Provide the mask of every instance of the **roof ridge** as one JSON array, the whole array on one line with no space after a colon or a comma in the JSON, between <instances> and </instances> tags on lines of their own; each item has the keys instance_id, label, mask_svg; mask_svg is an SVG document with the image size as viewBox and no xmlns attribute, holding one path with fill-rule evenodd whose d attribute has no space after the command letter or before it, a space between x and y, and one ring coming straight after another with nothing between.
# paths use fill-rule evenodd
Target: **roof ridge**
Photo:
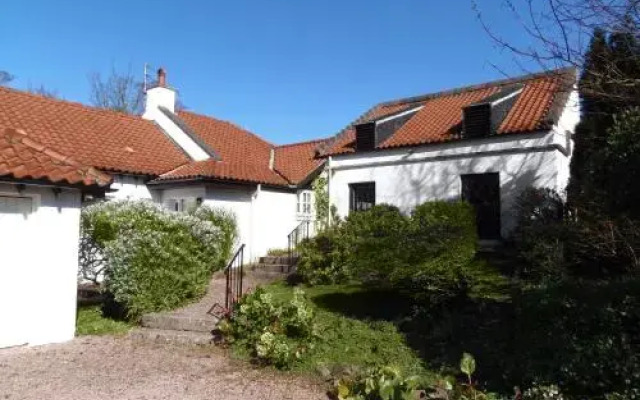
<instances>
[{"instance_id":1,"label":"roof ridge","mask_svg":"<svg viewBox=\"0 0 640 400\"><path fill-rule=\"evenodd\" d=\"M141 115L129 114L114 110L102 108L85 104L78 101L74 101L44 96L15 88L4 86L0 86L0 91L5 90L20 95L37 99L43 101L54 103L60 103L71 106L81 108L87 110L129 119L133 119L143 121L148 121L139 116Z\"/></svg>"},{"instance_id":2,"label":"roof ridge","mask_svg":"<svg viewBox=\"0 0 640 400\"><path fill-rule=\"evenodd\" d=\"M302 145L322 142L327 141L332 139L332 137L326 137L328 138L314 139L299 142L289 143L275 146L275 149L297 146Z\"/></svg>"},{"instance_id":3,"label":"roof ridge","mask_svg":"<svg viewBox=\"0 0 640 400\"><path fill-rule=\"evenodd\" d=\"M423 101L442 96L459 94L488 88L498 86L502 86L517 83L521 83L525 81L538 79L547 76L551 77L556 76L561 76L570 72L577 73L577 67L566 67L545 71L537 72L510 78L506 78L468 85L455 88L415 96L411 96L378 103L373 107L390 106L405 103L411 103Z\"/></svg>"}]
</instances>

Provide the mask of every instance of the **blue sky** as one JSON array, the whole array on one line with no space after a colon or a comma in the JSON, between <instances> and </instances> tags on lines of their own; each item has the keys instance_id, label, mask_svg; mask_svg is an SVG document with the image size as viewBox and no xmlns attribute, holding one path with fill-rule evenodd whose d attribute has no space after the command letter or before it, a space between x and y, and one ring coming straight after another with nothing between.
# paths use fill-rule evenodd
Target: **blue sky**
<instances>
[{"instance_id":1,"label":"blue sky","mask_svg":"<svg viewBox=\"0 0 640 400\"><path fill-rule=\"evenodd\" d=\"M290 0L166 1L117 0L103 1L6 1L0 12L0 70L7 70L16 76L13 86L19 88L43 85L69 100L87 102L89 97L88 75L93 72L108 73L112 67L123 70L129 67L142 78L143 63L167 67L169 84L179 89L182 101L193 111L232 121L275 143L284 143L328 136L336 132L375 103L503 77L491 64L496 64L509 74L522 73L510 54L496 47L483 31L468 0L333 0L299 1ZM522 32L496 0L478 0L489 23L499 23L499 30L519 41Z\"/></svg>"}]
</instances>

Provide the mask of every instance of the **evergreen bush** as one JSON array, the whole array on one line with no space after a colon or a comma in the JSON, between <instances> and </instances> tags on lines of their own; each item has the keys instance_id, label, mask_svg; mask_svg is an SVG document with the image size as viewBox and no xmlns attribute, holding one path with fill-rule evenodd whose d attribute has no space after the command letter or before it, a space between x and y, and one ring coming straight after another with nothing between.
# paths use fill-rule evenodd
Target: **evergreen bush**
<instances>
[{"instance_id":1,"label":"evergreen bush","mask_svg":"<svg viewBox=\"0 0 640 400\"><path fill-rule=\"evenodd\" d=\"M82 237L88 237L99 248L104 265L104 286L108 297L116 303L109 306L113 310L122 309L128 318L135 319L147 312L173 309L201 296L205 293L212 272L223 267L223 255L231 253L233 244L230 233L235 232L235 223L230 215L222 211L205 208L192 214L173 213L149 202L120 201L97 203L82 210Z\"/></svg>"}]
</instances>

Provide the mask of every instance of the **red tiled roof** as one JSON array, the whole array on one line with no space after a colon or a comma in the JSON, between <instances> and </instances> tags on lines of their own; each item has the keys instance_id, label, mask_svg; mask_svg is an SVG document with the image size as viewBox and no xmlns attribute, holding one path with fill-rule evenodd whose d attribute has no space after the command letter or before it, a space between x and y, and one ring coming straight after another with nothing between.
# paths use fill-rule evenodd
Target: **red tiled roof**
<instances>
[{"instance_id":1,"label":"red tiled roof","mask_svg":"<svg viewBox=\"0 0 640 400\"><path fill-rule=\"evenodd\" d=\"M248 164L268 168L269 166L272 145L258 136L229 122L190 112L182 111L177 114L204 142L211 149L218 155L221 161L234 164Z\"/></svg>"},{"instance_id":2,"label":"red tiled roof","mask_svg":"<svg viewBox=\"0 0 640 400\"><path fill-rule=\"evenodd\" d=\"M47 98L0 86L0 126L8 126L28 132L30 137L48 148L64 154L70 154L81 163L105 170L139 174L157 175L172 169L188 161L187 156L151 122L138 117L116 112L88 107L82 104Z\"/></svg>"},{"instance_id":3,"label":"red tiled roof","mask_svg":"<svg viewBox=\"0 0 640 400\"><path fill-rule=\"evenodd\" d=\"M87 186L107 186L112 181L110 176L91 167L82 165L74 160L44 146L30 138L24 131L6 128L0 128L0 177L8 177L20 180L44 180L56 184L65 184Z\"/></svg>"},{"instance_id":4,"label":"red tiled roof","mask_svg":"<svg viewBox=\"0 0 640 400\"><path fill-rule=\"evenodd\" d=\"M232 163L210 159L208 160L191 162L164 174L150 183L160 183L165 181L178 180L185 180L212 179L267 184L281 186L285 186L289 183L282 177L275 172L269 169L268 166L261 166L249 163Z\"/></svg>"},{"instance_id":5,"label":"red tiled roof","mask_svg":"<svg viewBox=\"0 0 640 400\"><path fill-rule=\"evenodd\" d=\"M576 69L563 69L545 73L487 83L439 93L378 104L342 131L324 151L323 156L355 152L355 125L362 122L374 120L386 115L421 106L424 106L397 131L376 148L381 149L428 144L460 140L459 127L462 122L462 112L464 107L488 97L508 85L523 84L524 88L510 111L497 130L496 134L526 133L544 129L549 129L559 115L555 110L564 104L569 85L575 83Z\"/></svg>"},{"instance_id":6,"label":"red tiled roof","mask_svg":"<svg viewBox=\"0 0 640 400\"><path fill-rule=\"evenodd\" d=\"M288 180L293 183L299 183L304 180L307 176L322 164L323 160L316 157L318 148L329 139L320 139L311 141L289 144L275 147L275 169Z\"/></svg>"}]
</instances>

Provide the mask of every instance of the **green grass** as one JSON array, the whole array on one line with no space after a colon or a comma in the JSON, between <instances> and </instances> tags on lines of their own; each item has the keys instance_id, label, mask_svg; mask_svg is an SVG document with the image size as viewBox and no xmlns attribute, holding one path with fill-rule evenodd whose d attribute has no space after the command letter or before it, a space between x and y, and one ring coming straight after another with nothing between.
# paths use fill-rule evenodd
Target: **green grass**
<instances>
[{"instance_id":1,"label":"green grass","mask_svg":"<svg viewBox=\"0 0 640 400\"><path fill-rule=\"evenodd\" d=\"M124 335L133 327L129 323L121 321L114 320L103 316L100 306L91 306L79 307L77 313L76 330L76 334L80 336L85 335Z\"/></svg>"},{"instance_id":2,"label":"green grass","mask_svg":"<svg viewBox=\"0 0 640 400\"><path fill-rule=\"evenodd\" d=\"M406 304L407 300L388 292L366 290L359 285L329 285L303 288L308 297L317 307L317 321L322 338L308 357L304 357L293 369L297 371L314 373L321 366L329 368L354 365L363 367L374 366L396 366L408 375L431 375L417 354L407 343L403 334L399 332L393 320L401 317L397 310L407 310ZM281 283L265 287L277 300L286 301L292 296L293 288Z\"/></svg>"}]
</instances>

